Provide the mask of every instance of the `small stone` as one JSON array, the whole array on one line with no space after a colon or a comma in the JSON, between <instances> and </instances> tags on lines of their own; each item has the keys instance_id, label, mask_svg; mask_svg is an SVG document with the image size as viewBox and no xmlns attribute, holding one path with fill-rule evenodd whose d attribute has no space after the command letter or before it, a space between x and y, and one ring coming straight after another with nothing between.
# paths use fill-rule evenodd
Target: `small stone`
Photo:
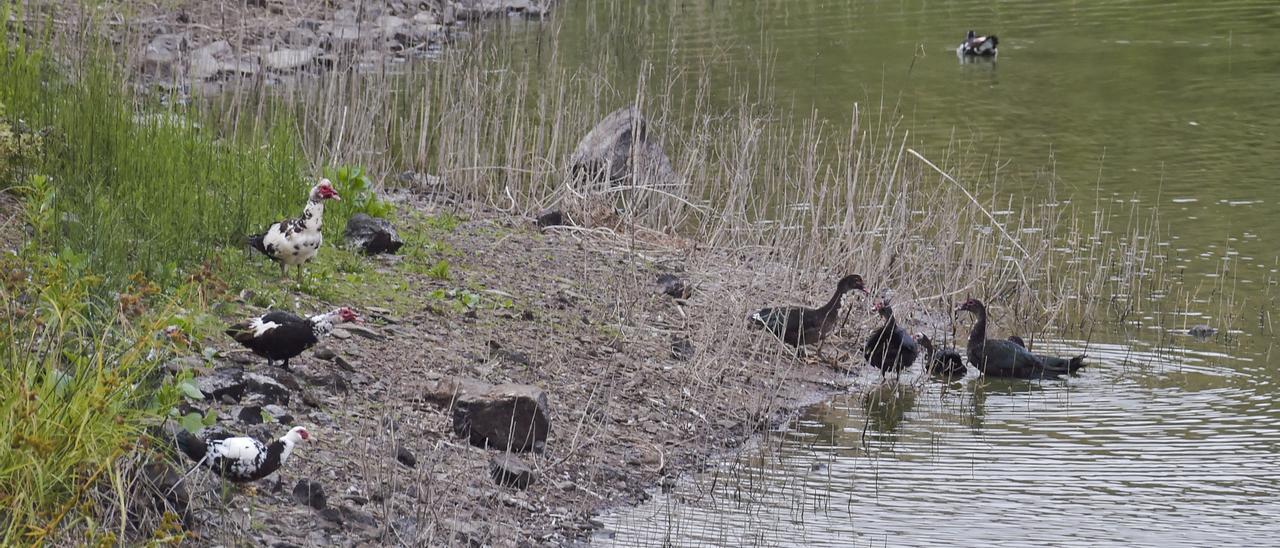
<instances>
[{"instance_id":1,"label":"small stone","mask_svg":"<svg viewBox=\"0 0 1280 548\"><path fill-rule=\"evenodd\" d=\"M348 339L352 336L351 333L344 328L334 328L329 335L337 339L344 340Z\"/></svg>"},{"instance_id":2,"label":"small stone","mask_svg":"<svg viewBox=\"0 0 1280 548\"><path fill-rule=\"evenodd\" d=\"M672 357L679 361L689 361L694 357L696 352L694 346L686 337L680 336L674 336L672 341L671 352Z\"/></svg>"},{"instance_id":3,"label":"small stone","mask_svg":"<svg viewBox=\"0 0 1280 548\"><path fill-rule=\"evenodd\" d=\"M692 290L691 286L683 280L672 274L661 274L657 279L657 284L663 293L676 299L687 299L691 296Z\"/></svg>"},{"instance_id":4,"label":"small stone","mask_svg":"<svg viewBox=\"0 0 1280 548\"><path fill-rule=\"evenodd\" d=\"M224 398L230 398L232 402L237 401L243 396L246 386L242 370L236 367L224 367L216 369L213 373L196 378L196 386L209 400L224 400Z\"/></svg>"},{"instance_id":5,"label":"small stone","mask_svg":"<svg viewBox=\"0 0 1280 548\"><path fill-rule=\"evenodd\" d=\"M542 228L565 225L563 211L552 209L548 209L538 214L537 221L537 225Z\"/></svg>"},{"instance_id":6,"label":"small stone","mask_svg":"<svg viewBox=\"0 0 1280 548\"><path fill-rule=\"evenodd\" d=\"M256 395L260 396L262 403L287 404L289 400L289 389L269 376L253 373L244 374L245 386L245 390Z\"/></svg>"},{"instance_id":7,"label":"small stone","mask_svg":"<svg viewBox=\"0 0 1280 548\"><path fill-rule=\"evenodd\" d=\"M302 479L298 481L293 490L293 494L294 500L300 504L312 507L317 510L324 510L327 506L327 497L322 485L317 482Z\"/></svg>"},{"instance_id":8,"label":"small stone","mask_svg":"<svg viewBox=\"0 0 1280 548\"><path fill-rule=\"evenodd\" d=\"M312 391L302 391L302 400L304 404L310 407L317 408L320 406L321 402L315 395Z\"/></svg>"},{"instance_id":9,"label":"small stone","mask_svg":"<svg viewBox=\"0 0 1280 548\"><path fill-rule=\"evenodd\" d=\"M279 424L289 425L293 424L294 418L287 409L279 405L273 404L262 406L262 410L264 411L276 420Z\"/></svg>"},{"instance_id":10,"label":"small stone","mask_svg":"<svg viewBox=\"0 0 1280 548\"><path fill-rule=\"evenodd\" d=\"M344 357L339 355L333 359L334 364L344 371L351 373L356 372L356 368Z\"/></svg>"},{"instance_id":11,"label":"small stone","mask_svg":"<svg viewBox=\"0 0 1280 548\"><path fill-rule=\"evenodd\" d=\"M398 462L410 468L416 468L416 457L405 447L397 442L396 449L396 458Z\"/></svg>"},{"instance_id":12,"label":"small stone","mask_svg":"<svg viewBox=\"0 0 1280 548\"><path fill-rule=\"evenodd\" d=\"M385 340L385 336L379 333L375 330L361 325L350 325L344 328L347 331L353 334L358 335L373 340Z\"/></svg>"},{"instance_id":13,"label":"small stone","mask_svg":"<svg viewBox=\"0 0 1280 548\"><path fill-rule=\"evenodd\" d=\"M537 477L536 473L518 457L511 454L504 453L493 457L490 461L490 471L494 481L500 485L522 489L526 489Z\"/></svg>"},{"instance_id":14,"label":"small stone","mask_svg":"<svg viewBox=\"0 0 1280 548\"><path fill-rule=\"evenodd\" d=\"M501 344L496 341L491 340L487 342L490 357L497 359L504 360L518 365L522 365L527 367L531 366L531 362L527 355L521 352L509 350L502 348Z\"/></svg>"},{"instance_id":15,"label":"small stone","mask_svg":"<svg viewBox=\"0 0 1280 548\"><path fill-rule=\"evenodd\" d=\"M242 407L237 415L238 420L243 423L249 425L262 424L263 422L262 407L257 405L249 405Z\"/></svg>"},{"instance_id":16,"label":"small stone","mask_svg":"<svg viewBox=\"0 0 1280 548\"><path fill-rule=\"evenodd\" d=\"M327 361L332 361L338 356L333 350L326 346L317 346L313 352L315 358Z\"/></svg>"}]
</instances>

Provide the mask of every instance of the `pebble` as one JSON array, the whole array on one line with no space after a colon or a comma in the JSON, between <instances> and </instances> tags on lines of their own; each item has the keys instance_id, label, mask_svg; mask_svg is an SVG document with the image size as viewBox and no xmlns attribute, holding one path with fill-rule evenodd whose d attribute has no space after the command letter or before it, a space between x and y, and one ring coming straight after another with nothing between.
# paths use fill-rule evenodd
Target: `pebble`
<instances>
[{"instance_id":1,"label":"pebble","mask_svg":"<svg viewBox=\"0 0 1280 548\"><path fill-rule=\"evenodd\" d=\"M334 338L342 340L350 339L352 335L349 331L344 328L334 328L330 333Z\"/></svg>"}]
</instances>

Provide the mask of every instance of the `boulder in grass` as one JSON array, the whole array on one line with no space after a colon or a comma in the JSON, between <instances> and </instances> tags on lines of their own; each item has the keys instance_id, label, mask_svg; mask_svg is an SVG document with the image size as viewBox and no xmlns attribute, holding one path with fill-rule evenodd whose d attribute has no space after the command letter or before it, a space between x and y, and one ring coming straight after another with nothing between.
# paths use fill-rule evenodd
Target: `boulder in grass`
<instances>
[{"instance_id":1,"label":"boulder in grass","mask_svg":"<svg viewBox=\"0 0 1280 548\"><path fill-rule=\"evenodd\" d=\"M453 416L453 431L460 436L467 437L472 445L483 448L487 447L510 452L543 452L551 423L546 392L534 386L515 384L502 384L480 393L460 393L454 403Z\"/></svg>"},{"instance_id":2,"label":"boulder in grass","mask_svg":"<svg viewBox=\"0 0 1280 548\"><path fill-rule=\"evenodd\" d=\"M348 244L357 248L370 255L385 253L396 254L404 243L391 223L384 219L374 218L362 213L357 213L349 219L344 230L344 238Z\"/></svg>"},{"instance_id":3,"label":"boulder in grass","mask_svg":"<svg viewBox=\"0 0 1280 548\"><path fill-rule=\"evenodd\" d=\"M660 145L652 140L647 122L636 107L624 107L609 114L579 142L569 162L572 175L582 183L615 185L629 178L628 185L649 186L677 183L678 178L667 156Z\"/></svg>"}]
</instances>

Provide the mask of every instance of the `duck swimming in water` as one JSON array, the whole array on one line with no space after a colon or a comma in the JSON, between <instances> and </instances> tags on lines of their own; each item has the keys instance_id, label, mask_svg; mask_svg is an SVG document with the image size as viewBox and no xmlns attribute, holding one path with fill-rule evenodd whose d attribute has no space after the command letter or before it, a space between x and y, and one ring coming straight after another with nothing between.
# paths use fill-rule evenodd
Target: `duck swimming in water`
<instances>
[{"instance_id":1,"label":"duck swimming in water","mask_svg":"<svg viewBox=\"0 0 1280 548\"><path fill-rule=\"evenodd\" d=\"M966 39L957 47L957 53L962 56L995 56L997 52L998 39L995 35L985 36L977 36L974 30L970 30L967 34Z\"/></svg>"}]
</instances>

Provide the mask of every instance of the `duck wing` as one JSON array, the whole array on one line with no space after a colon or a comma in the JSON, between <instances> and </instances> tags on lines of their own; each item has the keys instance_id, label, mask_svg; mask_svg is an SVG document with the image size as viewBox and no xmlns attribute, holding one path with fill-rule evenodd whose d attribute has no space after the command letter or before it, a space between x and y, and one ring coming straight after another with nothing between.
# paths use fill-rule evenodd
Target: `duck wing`
<instances>
[{"instance_id":1,"label":"duck wing","mask_svg":"<svg viewBox=\"0 0 1280 548\"><path fill-rule=\"evenodd\" d=\"M799 340L804 321L804 309L800 307L779 307L775 308L765 308L756 312L750 317L750 321L753 326L761 327L781 338L789 344L796 345Z\"/></svg>"}]
</instances>

